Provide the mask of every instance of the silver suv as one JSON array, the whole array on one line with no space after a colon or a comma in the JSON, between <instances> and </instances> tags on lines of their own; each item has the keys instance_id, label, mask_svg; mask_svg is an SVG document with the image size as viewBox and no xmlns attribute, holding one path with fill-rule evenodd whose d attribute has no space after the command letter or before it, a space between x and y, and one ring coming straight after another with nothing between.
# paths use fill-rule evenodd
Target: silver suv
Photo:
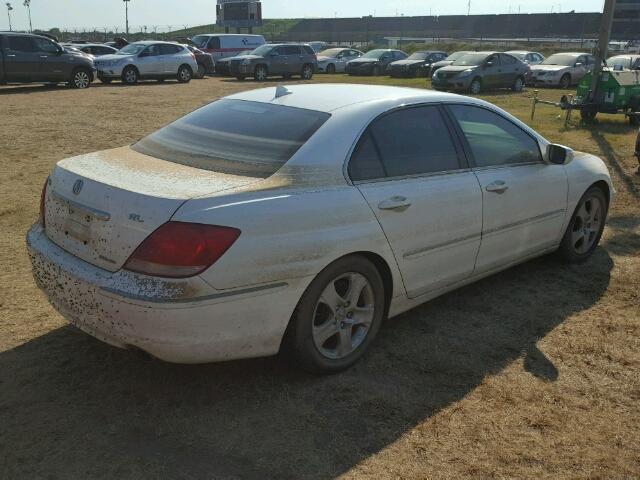
<instances>
[{"instance_id":1,"label":"silver suv","mask_svg":"<svg viewBox=\"0 0 640 480\"><path fill-rule=\"evenodd\" d=\"M294 75L300 75L303 80L310 80L317 68L317 58L313 49L308 44L268 44L259 47L249 54L236 57L230 60L230 73L238 79L243 80L248 77L252 77L259 81L264 81L270 76L281 76L288 78Z\"/></svg>"},{"instance_id":2,"label":"silver suv","mask_svg":"<svg viewBox=\"0 0 640 480\"><path fill-rule=\"evenodd\" d=\"M123 83L131 85L136 84L139 80L154 79L161 81L171 78L175 78L182 83L188 83L198 69L196 58L185 46L167 42L151 41L130 43L115 54L102 56L95 60L95 65L98 71L97 76L104 83L109 83L116 79L121 79Z\"/></svg>"}]
</instances>

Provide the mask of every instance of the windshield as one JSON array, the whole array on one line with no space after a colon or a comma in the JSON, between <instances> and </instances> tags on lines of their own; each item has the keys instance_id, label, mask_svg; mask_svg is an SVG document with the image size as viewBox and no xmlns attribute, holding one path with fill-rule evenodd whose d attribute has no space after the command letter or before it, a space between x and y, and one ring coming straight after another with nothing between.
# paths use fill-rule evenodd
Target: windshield
<instances>
[{"instance_id":1,"label":"windshield","mask_svg":"<svg viewBox=\"0 0 640 480\"><path fill-rule=\"evenodd\" d=\"M262 45L251 52L252 55L261 56L265 56L269 54L274 47L270 45Z\"/></svg>"},{"instance_id":2,"label":"windshield","mask_svg":"<svg viewBox=\"0 0 640 480\"><path fill-rule=\"evenodd\" d=\"M135 151L168 161L201 169L227 174L265 178L271 176L287 162L330 117L327 113L272 104L237 100L219 100L199 109L137 142L132 147Z\"/></svg>"},{"instance_id":3,"label":"windshield","mask_svg":"<svg viewBox=\"0 0 640 480\"><path fill-rule=\"evenodd\" d=\"M415 52L408 57L408 60L426 60L429 54L428 52Z\"/></svg>"},{"instance_id":4,"label":"windshield","mask_svg":"<svg viewBox=\"0 0 640 480\"><path fill-rule=\"evenodd\" d=\"M364 54L361 58L374 58L376 59L380 57L385 53L386 53L386 50L373 50Z\"/></svg>"},{"instance_id":5,"label":"windshield","mask_svg":"<svg viewBox=\"0 0 640 480\"><path fill-rule=\"evenodd\" d=\"M570 66L574 66L577 60L577 56L562 54L554 54L542 62L542 65L551 65Z\"/></svg>"},{"instance_id":6,"label":"windshield","mask_svg":"<svg viewBox=\"0 0 640 480\"><path fill-rule=\"evenodd\" d=\"M445 60L448 61L454 61L465 55L466 55L471 52L461 51L460 52L456 52L448 56Z\"/></svg>"},{"instance_id":7,"label":"windshield","mask_svg":"<svg viewBox=\"0 0 640 480\"><path fill-rule=\"evenodd\" d=\"M136 55L138 54L148 46L145 44L130 44L124 47L115 54L119 55Z\"/></svg>"},{"instance_id":8,"label":"windshield","mask_svg":"<svg viewBox=\"0 0 640 480\"><path fill-rule=\"evenodd\" d=\"M328 49L323 51L318 54L318 56L333 57L335 57L343 51L343 49L339 48L336 48L332 49Z\"/></svg>"},{"instance_id":9,"label":"windshield","mask_svg":"<svg viewBox=\"0 0 640 480\"><path fill-rule=\"evenodd\" d=\"M631 64L631 57L627 56L616 56L609 58L607 61L607 65L610 66L621 65L627 68L630 68Z\"/></svg>"},{"instance_id":10,"label":"windshield","mask_svg":"<svg viewBox=\"0 0 640 480\"><path fill-rule=\"evenodd\" d=\"M190 41L199 48L203 47L207 44L209 37L205 35L200 35L193 37Z\"/></svg>"},{"instance_id":11,"label":"windshield","mask_svg":"<svg viewBox=\"0 0 640 480\"><path fill-rule=\"evenodd\" d=\"M458 59L454 61L452 65L457 66L476 66L481 64L489 55L485 53L469 53L462 56Z\"/></svg>"}]
</instances>

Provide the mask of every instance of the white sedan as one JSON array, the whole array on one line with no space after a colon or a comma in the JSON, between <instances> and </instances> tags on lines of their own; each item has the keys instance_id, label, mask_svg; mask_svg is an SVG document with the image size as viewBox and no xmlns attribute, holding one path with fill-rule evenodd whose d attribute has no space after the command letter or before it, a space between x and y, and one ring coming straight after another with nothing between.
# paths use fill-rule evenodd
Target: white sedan
<instances>
[{"instance_id":1,"label":"white sedan","mask_svg":"<svg viewBox=\"0 0 640 480\"><path fill-rule=\"evenodd\" d=\"M534 257L557 251L569 262L585 261L598 245L614 191L607 168L599 158L552 144L503 110L481 100L427 90L376 86L327 84L268 88L236 94L213 102L129 146L59 161L42 192L41 219L28 233L27 242L36 281L58 311L80 329L114 346L139 349L168 362L199 363L286 353L305 369L328 372L343 369L357 361L371 344L382 322L444 293Z\"/></svg>"}]
</instances>

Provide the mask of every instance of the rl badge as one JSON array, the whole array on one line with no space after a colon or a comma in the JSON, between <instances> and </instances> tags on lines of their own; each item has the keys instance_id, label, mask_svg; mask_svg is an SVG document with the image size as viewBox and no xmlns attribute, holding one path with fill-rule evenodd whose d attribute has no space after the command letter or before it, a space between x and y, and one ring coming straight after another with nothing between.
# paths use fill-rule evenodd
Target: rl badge
<instances>
[{"instance_id":1,"label":"rl badge","mask_svg":"<svg viewBox=\"0 0 640 480\"><path fill-rule=\"evenodd\" d=\"M78 195L81 191L83 187L84 183L83 180L79 179L74 183L72 191L74 195Z\"/></svg>"}]
</instances>

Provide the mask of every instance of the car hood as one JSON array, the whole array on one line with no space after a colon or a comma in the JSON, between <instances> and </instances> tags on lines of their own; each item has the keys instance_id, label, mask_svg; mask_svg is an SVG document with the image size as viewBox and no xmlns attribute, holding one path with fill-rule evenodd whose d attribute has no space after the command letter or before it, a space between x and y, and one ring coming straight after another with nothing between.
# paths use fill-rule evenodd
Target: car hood
<instances>
[{"instance_id":1,"label":"car hood","mask_svg":"<svg viewBox=\"0 0 640 480\"><path fill-rule=\"evenodd\" d=\"M393 62L391 65L394 66L407 66L420 65L428 62L425 60L412 60L404 59L406 60L401 60Z\"/></svg>"},{"instance_id":2,"label":"car hood","mask_svg":"<svg viewBox=\"0 0 640 480\"><path fill-rule=\"evenodd\" d=\"M358 63L362 64L369 63L375 63L380 61L379 59L371 58L359 58L352 60L348 63Z\"/></svg>"},{"instance_id":3,"label":"car hood","mask_svg":"<svg viewBox=\"0 0 640 480\"><path fill-rule=\"evenodd\" d=\"M563 70L570 69L571 67L560 65L532 65L531 67L531 71L536 71L555 72Z\"/></svg>"},{"instance_id":4,"label":"car hood","mask_svg":"<svg viewBox=\"0 0 640 480\"><path fill-rule=\"evenodd\" d=\"M231 57L235 60L251 60L260 59L264 58L264 57L256 55L242 55L233 57Z\"/></svg>"},{"instance_id":5,"label":"car hood","mask_svg":"<svg viewBox=\"0 0 640 480\"><path fill-rule=\"evenodd\" d=\"M133 57L133 55L110 54L109 54L108 55L104 55L95 60L98 62L107 62L117 60L129 59Z\"/></svg>"},{"instance_id":6,"label":"car hood","mask_svg":"<svg viewBox=\"0 0 640 480\"><path fill-rule=\"evenodd\" d=\"M318 62L324 62L337 59L334 57L322 56L318 56L317 59Z\"/></svg>"},{"instance_id":7,"label":"car hood","mask_svg":"<svg viewBox=\"0 0 640 480\"><path fill-rule=\"evenodd\" d=\"M477 66L459 66L449 65L437 70L440 72L447 73L445 72L453 73L457 73L465 71L471 69L475 69L479 67Z\"/></svg>"},{"instance_id":8,"label":"car hood","mask_svg":"<svg viewBox=\"0 0 640 480\"><path fill-rule=\"evenodd\" d=\"M453 62L449 60L441 60L443 61L435 62L433 65L433 66L438 67L443 67L451 65Z\"/></svg>"}]
</instances>

